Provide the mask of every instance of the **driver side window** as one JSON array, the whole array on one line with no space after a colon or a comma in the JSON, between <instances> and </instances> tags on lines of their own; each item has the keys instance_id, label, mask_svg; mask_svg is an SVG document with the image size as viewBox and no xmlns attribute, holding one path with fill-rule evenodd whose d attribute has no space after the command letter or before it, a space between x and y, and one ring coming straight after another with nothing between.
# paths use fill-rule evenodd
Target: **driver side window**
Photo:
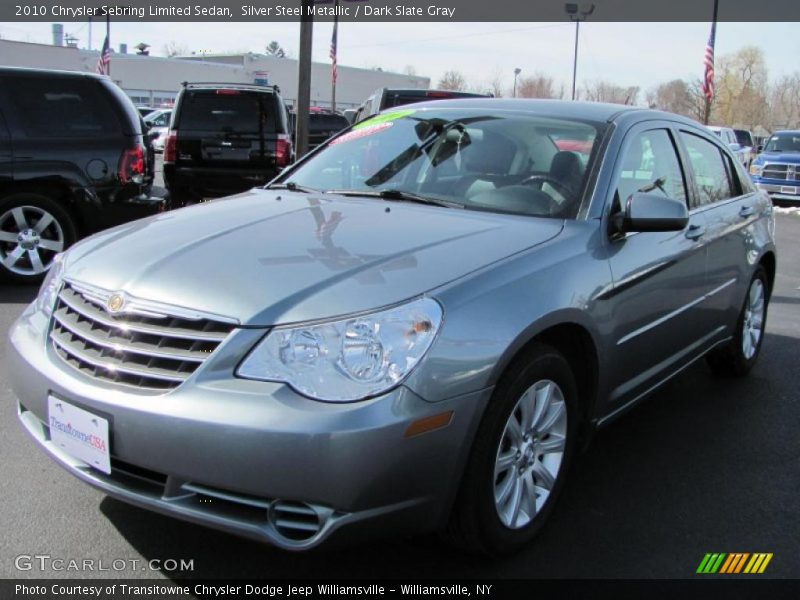
<instances>
[{"instance_id":1,"label":"driver side window","mask_svg":"<svg viewBox=\"0 0 800 600\"><path fill-rule=\"evenodd\" d=\"M658 129L638 133L624 152L615 198L622 206L633 193L642 192L658 195L686 202L687 194L683 175L672 138L666 129Z\"/></svg>"}]
</instances>

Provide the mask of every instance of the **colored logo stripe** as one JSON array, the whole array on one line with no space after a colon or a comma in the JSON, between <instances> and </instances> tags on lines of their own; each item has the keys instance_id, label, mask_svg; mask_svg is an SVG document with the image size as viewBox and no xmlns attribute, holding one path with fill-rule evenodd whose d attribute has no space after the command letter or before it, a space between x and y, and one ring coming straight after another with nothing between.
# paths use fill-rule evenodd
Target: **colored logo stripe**
<instances>
[{"instance_id":1,"label":"colored logo stripe","mask_svg":"<svg viewBox=\"0 0 800 600\"><path fill-rule=\"evenodd\" d=\"M706 553L697 569L696 573L701 574L737 574L742 573L757 574L764 573L767 566L773 557L773 553Z\"/></svg>"}]
</instances>

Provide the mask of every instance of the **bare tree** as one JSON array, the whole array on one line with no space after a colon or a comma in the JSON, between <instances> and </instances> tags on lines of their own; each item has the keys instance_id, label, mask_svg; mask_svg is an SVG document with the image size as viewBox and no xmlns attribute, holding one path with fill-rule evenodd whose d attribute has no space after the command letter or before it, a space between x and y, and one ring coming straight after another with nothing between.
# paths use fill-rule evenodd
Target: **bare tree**
<instances>
[{"instance_id":1,"label":"bare tree","mask_svg":"<svg viewBox=\"0 0 800 600\"><path fill-rule=\"evenodd\" d=\"M467 85L465 77L458 70L449 70L444 73L438 84L438 87L443 90L462 91L466 89Z\"/></svg>"},{"instance_id":2,"label":"bare tree","mask_svg":"<svg viewBox=\"0 0 800 600\"><path fill-rule=\"evenodd\" d=\"M625 87L603 80L598 80L592 83L584 83L583 98L588 101L612 103L630 105L636 104L640 88L636 86Z\"/></svg>"},{"instance_id":3,"label":"bare tree","mask_svg":"<svg viewBox=\"0 0 800 600\"><path fill-rule=\"evenodd\" d=\"M740 126L750 129L767 121L769 110L767 94L768 82L768 72L763 52L759 47L747 46L730 55L725 55L719 59L716 70L715 82L716 94L712 115L712 121L729 126Z\"/></svg>"},{"instance_id":4,"label":"bare tree","mask_svg":"<svg viewBox=\"0 0 800 600\"><path fill-rule=\"evenodd\" d=\"M554 78L546 75L538 71L531 76L524 77L519 80L517 84L517 96L524 98L560 98L563 92L563 86L560 92L556 91Z\"/></svg>"},{"instance_id":5,"label":"bare tree","mask_svg":"<svg viewBox=\"0 0 800 600\"><path fill-rule=\"evenodd\" d=\"M766 124L769 130L784 128L794 129L800 127L800 72L796 72L792 75L783 76L771 86L769 97L770 114Z\"/></svg>"},{"instance_id":6,"label":"bare tree","mask_svg":"<svg viewBox=\"0 0 800 600\"><path fill-rule=\"evenodd\" d=\"M486 86L496 98L504 97L505 79L503 76L503 72L499 67L495 67L492 72L489 80Z\"/></svg>"},{"instance_id":7,"label":"bare tree","mask_svg":"<svg viewBox=\"0 0 800 600\"><path fill-rule=\"evenodd\" d=\"M176 41L172 40L162 46L162 54L167 57L172 57L185 55L189 54L188 48L182 44L178 44Z\"/></svg>"}]
</instances>

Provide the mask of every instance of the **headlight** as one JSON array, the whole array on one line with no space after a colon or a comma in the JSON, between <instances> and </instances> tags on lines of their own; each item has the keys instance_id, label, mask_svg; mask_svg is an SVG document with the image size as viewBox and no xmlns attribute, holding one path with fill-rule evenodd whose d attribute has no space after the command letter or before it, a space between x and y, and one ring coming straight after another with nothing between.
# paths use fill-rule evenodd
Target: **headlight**
<instances>
[{"instance_id":1,"label":"headlight","mask_svg":"<svg viewBox=\"0 0 800 600\"><path fill-rule=\"evenodd\" d=\"M256 346L238 368L237 375L243 378L286 383L300 393L318 400L337 402L348 402L367 398L385 392L402 382L419 362L431 345L442 322L442 309L434 299L422 298L401 306L370 314L310 325L274 329Z\"/></svg>"},{"instance_id":2,"label":"headlight","mask_svg":"<svg viewBox=\"0 0 800 600\"><path fill-rule=\"evenodd\" d=\"M51 314L55 305L57 296L60 290L62 284L64 267L63 254L59 254L54 257L52 264L49 269L41 286L37 297L35 301L37 309L49 315Z\"/></svg>"},{"instance_id":3,"label":"headlight","mask_svg":"<svg viewBox=\"0 0 800 600\"><path fill-rule=\"evenodd\" d=\"M754 176L759 177L762 175L764 169L764 165L755 164L755 163L750 165L750 175Z\"/></svg>"}]
</instances>

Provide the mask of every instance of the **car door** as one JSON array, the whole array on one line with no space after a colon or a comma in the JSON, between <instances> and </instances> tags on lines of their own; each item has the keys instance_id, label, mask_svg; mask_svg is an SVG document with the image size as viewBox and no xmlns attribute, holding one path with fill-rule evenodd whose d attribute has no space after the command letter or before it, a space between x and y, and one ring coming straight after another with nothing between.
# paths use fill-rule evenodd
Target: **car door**
<instances>
[{"instance_id":1,"label":"car door","mask_svg":"<svg viewBox=\"0 0 800 600\"><path fill-rule=\"evenodd\" d=\"M5 122L4 116L2 111L0 111L0 186L10 183L13 177L13 155L10 135ZM0 97L1 102L3 97Z\"/></svg>"},{"instance_id":2,"label":"car door","mask_svg":"<svg viewBox=\"0 0 800 600\"><path fill-rule=\"evenodd\" d=\"M608 318L606 335L611 341L610 373L610 411L639 396L694 356L705 335L702 318L694 308L706 294L706 251L703 239L706 231L706 222L702 211L691 211L689 223L684 230L669 232L646 232L611 235L609 241L609 262L614 286L604 294ZM642 191L688 202L688 186L670 125L650 122L635 127L627 133L617 160L611 191L613 198L611 213L620 211L632 193Z\"/></svg>"},{"instance_id":3,"label":"car door","mask_svg":"<svg viewBox=\"0 0 800 600\"><path fill-rule=\"evenodd\" d=\"M728 154L711 138L696 131L681 128L679 137L687 163L687 173L693 189L690 205L705 216L707 228L704 238L708 251L707 276L709 285L708 298L701 308L706 316L705 329L714 328L721 335L725 328L736 321L745 289L749 283L748 254L752 244L752 228L759 215L759 195Z\"/></svg>"}]
</instances>

